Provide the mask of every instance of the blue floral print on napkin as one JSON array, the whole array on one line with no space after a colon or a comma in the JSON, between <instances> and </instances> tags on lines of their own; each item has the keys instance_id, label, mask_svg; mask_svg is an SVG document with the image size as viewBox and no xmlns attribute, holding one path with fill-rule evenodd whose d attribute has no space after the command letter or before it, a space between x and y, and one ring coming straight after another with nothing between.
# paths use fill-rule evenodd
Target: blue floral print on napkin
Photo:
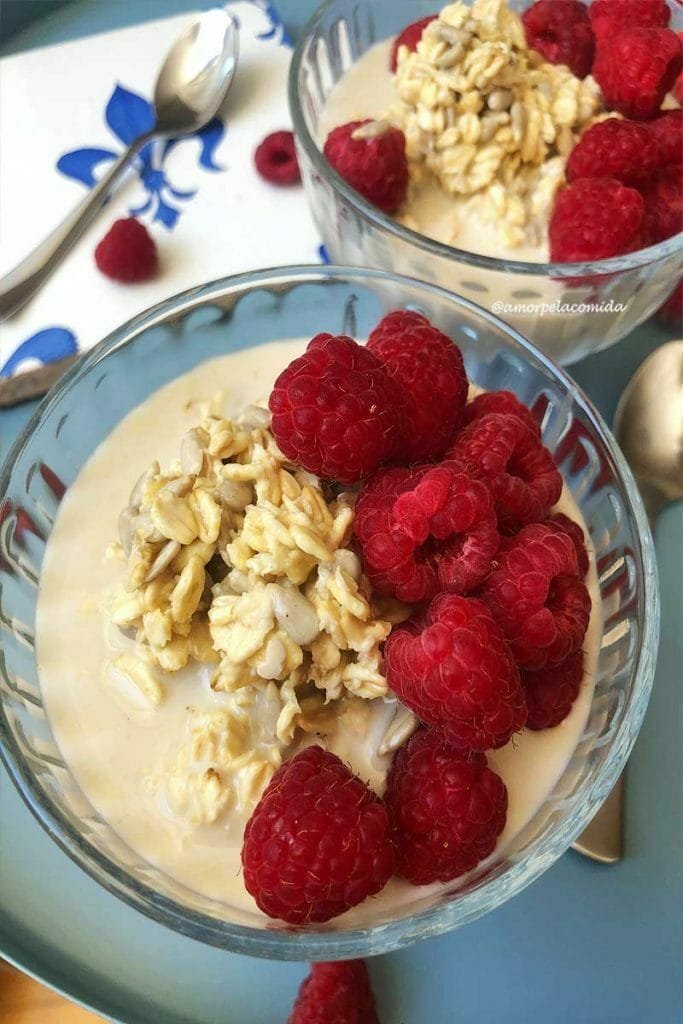
<instances>
[{"instance_id":1,"label":"blue floral print on napkin","mask_svg":"<svg viewBox=\"0 0 683 1024\"><path fill-rule=\"evenodd\" d=\"M270 24L270 28L256 35L258 39L267 40L274 39L281 45L289 47L293 47L293 41L288 32L279 14L274 5L266 0L254 0L256 6L260 8L269 20Z\"/></svg>"},{"instance_id":2,"label":"blue floral print on napkin","mask_svg":"<svg viewBox=\"0 0 683 1024\"><path fill-rule=\"evenodd\" d=\"M39 331L21 343L18 347L0 368L0 377L10 377L21 362L28 359L35 359L42 363L47 363L59 360L67 356L76 354L78 350L77 340L73 332L65 327L54 326Z\"/></svg>"},{"instance_id":3,"label":"blue floral print on napkin","mask_svg":"<svg viewBox=\"0 0 683 1024\"><path fill-rule=\"evenodd\" d=\"M147 196L142 204L129 210L130 215L138 217L153 211L151 221L158 221L170 230L174 227L182 211L180 204L190 200L198 190L181 190L173 186L165 170L166 158L177 145L199 144L198 164L207 171L222 171L222 167L215 162L214 154L225 133L225 127L220 118L215 117L197 135L147 144L135 159L134 166ZM105 115L106 125L125 148L137 137L151 129L155 121L153 105L142 96L117 84L106 106ZM101 165L116 160L121 151L89 147L71 151L58 158L57 168L61 173L78 181L90 189L96 182L96 169Z\"/></svg>"}]
</instances>

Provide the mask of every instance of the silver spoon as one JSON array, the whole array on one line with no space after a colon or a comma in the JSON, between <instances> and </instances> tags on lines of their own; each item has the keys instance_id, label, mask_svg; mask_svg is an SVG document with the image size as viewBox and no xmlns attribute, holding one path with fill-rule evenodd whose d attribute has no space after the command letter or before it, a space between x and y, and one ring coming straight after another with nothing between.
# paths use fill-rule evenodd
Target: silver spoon
<instances>
[{"instance_id":1,"label":"silver spoon","mask_svg":"<svg viewBox=\"0 0 683 1024\"><path fill-rule=\"evenodd\" d=\"M674 340L659 347L641 364L624 391L615 413L615 435L636 479L651 525L664 504L683 499L683 340ZM589 825L573 845L575 850L601 863L613 863L621 859L623 846L623 814L624 778L624 773Z\"/></svg>"},{"instance_id":2,"label":"silver spoon","mask_svg":"<svg viewBox=\"0 0 683 1024\"><path fill-rule=\"evenodd\" d=\"M6 319L18 310L35 294L80 237L108 198L134 158L147 143L156 138L188 135L198 131L214 117L220 107L233 80L238 58L238 32L234 21L226 11L214 8L198 16L172 46L160 70L154 91L155 124L150 131L136 138L82 202L49 236L12 271L0 280L0 320Z\"/></svg>"}]
</instances>

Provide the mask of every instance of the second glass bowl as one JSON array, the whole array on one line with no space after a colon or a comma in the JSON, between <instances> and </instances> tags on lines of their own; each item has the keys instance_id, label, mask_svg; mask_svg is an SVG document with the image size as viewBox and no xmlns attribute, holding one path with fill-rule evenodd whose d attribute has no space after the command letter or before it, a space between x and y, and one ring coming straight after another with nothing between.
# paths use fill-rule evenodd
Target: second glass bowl
<instances>
[{"instance_id":1,"label":"second glass bowl","mask_svg":"<svg viewBox=\"0 0 683 1024\"><path fill-rule=\"evenodd\" d=\"M71 858L107 889L161 923L203 942L261 957L299 960L338 959L386 952L466 924L509 899L551 866L589 822L623 767L642 722L652 682L658 638L659 608L652 542L643 507L630 472L602 419L571 380L511 329L481 309L434 286L379 271L296 267L254 273L219 281L174 297L122 326L76 364L47 397L15 445L0 475L0 626L3 632L0 665L0 752L14 782L40 823ZM594 699L576 750L550 793L515 841L491 864L433 894L416 889L408 903L388 909L365 903L356 917L293 930L196 893L147 861L126 844L84 794L59 749L44 705L35 653L35 613L42 559L64 494L96 448L125 415L157 389L207 359L277 339L313 336L322 331L365 337L387 311L402 307L419 309L461 346L470 380L484 389L510 389L542 415L543 440L553 453L588 526L596 554L603 626Z\"/></svg>"},{"instance_id":2,"label":"second glass bowl","mask_svg":"<svg viewBox=\"0 0 683 1024\"><path fill-rule=\"evenodd\" d=\"M290 71L289 99L304 184L316 224L333 262L381 268L436 283L493 311L560 363L568 364L615 343L648 317L668 298L683 269L683 233L649 248L622 257L581 264L528 263L473 254L438 242L401 225L367 202L333 170L321 152L320 124L328 96L350 66L376 43L394 36L408 24L432 13L439 5L430 0L373 0L372 4L351 0L328 0L313 17L296 48ZM683 8L672 3L672 29L683 29ZM508 0L511 7L521 12L531 0ZM362 96L358 105L359 114L363 109Z\"/></svg>"}]
</instances>

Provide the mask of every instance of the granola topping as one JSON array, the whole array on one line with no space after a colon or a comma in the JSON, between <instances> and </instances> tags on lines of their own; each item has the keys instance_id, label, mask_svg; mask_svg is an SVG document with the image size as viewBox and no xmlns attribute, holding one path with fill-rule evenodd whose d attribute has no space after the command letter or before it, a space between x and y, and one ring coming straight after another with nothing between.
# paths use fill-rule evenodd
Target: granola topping
<instances>
[{"instance_id":1,"label":"granola topping","mask_svg":"<svg viewBox=\"0 0 683 1024\"><path fill-rule=\"evenodd\" d=\"M126 577L109 604L110 621L134 639L134 646L116 657L109 668L134 686L151 709L160 705L173 676L194 660L212 666L211 688L226 701L218 712L188 714L188 739L176 757L149 781L170 812L193 826L214 823L229 809L252 807L288 749L307 734L324 732L325 710L387 696L387 685L381 669L380 646L391 629L391 621L376 615L369 601L370 590L355 553L347 546L354 518L352 493L326 494L317 478L288 465L272 439L268 410L253 405L234 421L211 411L181 439L179 458L164 469L155 461L135 485L120 519L119 557L125 561Z\"/></svg>"},{"instance_id":2,"label":"granola topping","mask_svg":"<svg viewBox=\"0 0 683 1024\"><path fill-rule=\"evenodd\" d=\"M601 117L600 89L592 78L578 79L565 66L546 63L539 54L527 47L521 21L504 0L477 0L470 6L460 1L446 6L424 32L415 52L399 47L395 85L399 100L386 114L387 120L404 130L412 181L418 184L432 175L448 195L470 197L473 209L482 220L497 223L502 242L512 248L527 242L534 243L543 236L557 188L563 183L565 158L581 132Z\"/></svg>"}]
</instances>

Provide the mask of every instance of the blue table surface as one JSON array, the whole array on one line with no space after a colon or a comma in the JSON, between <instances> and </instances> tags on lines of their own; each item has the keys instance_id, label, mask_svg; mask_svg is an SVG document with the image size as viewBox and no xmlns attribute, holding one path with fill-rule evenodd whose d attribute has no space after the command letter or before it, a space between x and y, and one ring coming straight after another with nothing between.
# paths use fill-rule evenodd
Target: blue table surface
<instances>
[{"instance_id":1,"label":"blue table surface","mask_svg":"<svg viewBox=\"0 0 683 1024\"><path fill-rule=\"evenodd\" d=\"M679 1019L682 1000L681 868L683 787L681 767L683 692L683 506L667 508L657 523L656 540L662 596L662 638L653 698L629 766L625 860L616 866L601 867L570 852L530 888L492 914L462 930L372 962L384 1024L446 1024L499 1019L509 1024L540 1020L549 1024L667 1024ZM11 811L14 833L11 839L0 830L0 905L7 913L0 920L0 948L25 967L77 996L86 991L74 962L77 935L66 927L64 941L47 944L38 935L42 908L27 897L25 913L18 915L16 886L31 885L30 865L38 862L60 874L66 887L73 875L83 899L103 908L112 900L78 872L42 834L0 770L4 815ZM212 6L211 0L79 0L53 9L0 45L1 55L192 9ZM570 371L610 421L621 390L640 362L669 335L649 322L615 347L579 363ZM272 985L274 999L291 997L303 972L300 966L239 959L253 986ZM0 460L37 406L31 403L0 414ZM312 0L279 0L278 6L293 35L300 31L315 5ZM168 962L196 954L196 944L164 932ZM132 1011L121 1010L103 980L99 1009L132 1020ZM273 1002L273 1012L261 1024L283 1019L286 1005ZM220 952L206 949L201 960L208 971ZM158 928L140 919L140 932Z\"/></svg>"}]
</instances>

